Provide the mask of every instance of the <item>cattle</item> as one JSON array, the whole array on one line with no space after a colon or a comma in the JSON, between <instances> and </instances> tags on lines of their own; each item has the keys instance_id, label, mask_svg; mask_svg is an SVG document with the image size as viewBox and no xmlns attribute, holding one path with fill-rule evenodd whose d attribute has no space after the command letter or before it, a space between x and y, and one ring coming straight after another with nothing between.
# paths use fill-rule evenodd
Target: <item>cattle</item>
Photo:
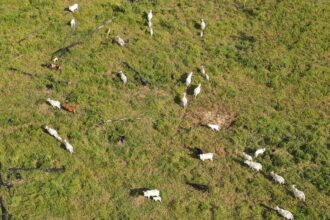
<instances>
[{"instance_id":1,"label":"cattle","mask_svg":"<svg viewBox=\"0 0 330 220\"><path fill-rule=\"evenodd\" d=\"M56 108L61 109L61 103L59 101L50 99L51 98L47 98L46 100L52 107Z\"/></svg>"},{"instance_id":2,"label":"cattle","mask_svg":"<svg viewBox=\"0 0 330 220\"><path fill-rule=\"evenodd\" d=\"M150 198L151 197L159 197L160 195L160 191L157 189L153 189L151 190L147 190L143 192L144 197Z\"/></svg>"},{"instance_id":3,"label":"cattle","mask_svg":"<svg viewBox=\"0 0 330 220\"><path fill-rule=\"evenodd\" d=\"M152 10L150 10L147 15L147 18L148 22L152 22L151 21L153 17L153 15Z\"/></svg>"},{"instance_id":4,"label":"cattle","mask_svg":"<svg viewBox=\"0 0 330 220\"><path fill-rule=\"evenodd\" d=\"M219 131L221 129L220 125L216 124L207 124L207 125L211 130L215 131Z\"/></svg>"},{"instance_id":5,"label":"cattle","mask_svg":"<svg viewBox=\"0 0 330 220\"><path fill-rule=\"evenodd\" d=\"M66 103L65 102L62 106L64 110L65 109L67 111L74 113L76 113L76 107L68 104Z\"/></svg>"},{"instance_id":6,"label":"cattle","mask_svg":"<svg viewBox=\"0 0 330 220\"><path fill-rule=\"evenodd\" d=\"M61 138L56 130L47 126L45 126L44 129L52 136L59 141L62 142L62 138Z\"/></svg>"},{"instance_id":7,"label":"cattle","mask_svg":"<svg viewBox=\"0 0 330 220\"><path fill-rule=\"evenodd\" d=\"M273 209L276 210L279 214L280 215L286 219L291 220L295 219L294 218L293 214L289 211L287 210L282 209L277 206Z\"/></svg>"},{"instance_id":8,"label":"cattle","mask_svg":"<svg viewBox=\"0 0 330 220\"><path fill-rule=\"evenodd\" d=\"M242 154L244 159L250 161L254 160L253 159L252 156L249 155L244 152Z\"/></svg>"},{"instance_id":9,"label":"cattle","mask_svg":"<svg viewBox=\"0 0 330 220\"><path fill-rule=\"evenodd\" d=\"M153 200L157 202L157 201L161 202L161 200L162 200L160 196L155 196L151 198L153 199Z\"/></svg>"},{"instance_id":10,"label":"cattle","mask_svg":"<svg viewBox=\"0 0 330 220\"><path fill-rule=\"evenodd\" d=\"M183 96L181 99L181 103L184 108L186 108L188 104L188 100L186 96L186 91L185 93L184 91Z\"/></svg>"},{"instance_id":11,"label":"cattle","mask_svg":"<svg viewBox=\"0 0 330 220\"><path fill-rule=\"evenodd\" d=\"M292 184L291 189L295 197L300 200L305 201L305 196L304 192L297 189L295 185L293 185Z\"/></svg>"},{"instance_id":12,"label":"cattle","mask_svg":"<svg viewBox=\"0 0 330 220\"><path fill-rule=\"evenodd\" d=\"M199 154L199 156L200 160L204 161L207 160L211 160L212 162L214 154L212 153L205 153L203 154Z\"/></svg>"},{"instance_id":13,"label":"cattle","mask_svg":"<svg viewBox=\"0 0 330 220\"><path fill-rule=\"evenodd\" d=\"M201 90L201 84L199 84L194 90L194 96L195 98L200 94Z\"/></svg>"},{"instance_id":14,"label":"cattle","mask_svg":"<svg viewBox=\"0 0 330 220\"><path fill-rule=\"evenodd\" d=\"M246 160L243 162L247 165L252 169L256 171L261 171L262 169L262 165L259 163L248 160Z\"/></svg>"},{"instance_id":15,"label":"cattle","mask_svg":"<svg viewBox=\"0 0 330 220\"><path fill-rule=\"evenodd\" d=\"M282 176L278 175L272 171L271 170L270 174L274 181L280 184L284 184L285 182L285 180Z\"/></svg>"},{"instance_id":16,"label":"cattle","mask_svg":"<svg viewBox=\"0 0 330 220\"><path fill-rule=\"evenodd\" d=\"M185 83L187 87L191 84L193 72L189 72L191 73L188 73Z\"/></svg>"},{"instance_id":17,"label":"cattle","mask_svg":"<svg viewBox=\"0 0 330 220\"><path fill-rule=\"evenodd\" d=\"M63 142L63 143L66 148L66 150L68 150L72 155L73 151L73 147L65 138Z\"/></svg>"},{"instance_id":18,"label":"cattle","mask_svg":"<svg viewBox=\"0 0 330 220\"><path fill-rule=\"evenodd\" d=\"M266 148L259 148L261 149L257 149L255 152L255 157L258 157L259 155L263 155L266 150Z\"/></svg>"},{"instance_id":19,"label":"cattle","mask_svg":"<svg viewBox=\"0 0 330 220\"><path fill-rule=\"evenodd\" d=\"M206 27L206 23L205 23L204 19L201 19L200 28L201 26L201 31L200 36L203 37L204 35L204 31Z\"/></svg>"},{"instance_id":20,"label":"cattle","mask_svg":"<svg viewBox=\"0 0 330 220\"><path fill-rule=\"evenodd\" d=\"M74 12L79 9L77 8L79 7L78 4L74 4L70 6L69 5L68 9L70 12Z\"/></svg>"}]
</instances>

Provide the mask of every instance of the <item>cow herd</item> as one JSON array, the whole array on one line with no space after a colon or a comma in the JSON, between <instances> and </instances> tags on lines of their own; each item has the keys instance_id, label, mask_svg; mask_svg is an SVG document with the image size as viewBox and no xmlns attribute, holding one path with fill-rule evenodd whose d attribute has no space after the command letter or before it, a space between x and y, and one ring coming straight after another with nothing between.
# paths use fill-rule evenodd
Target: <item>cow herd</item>
<instances>
[{"instance_id":1,"label":"cow herd","mask_svg":"<svg viewBox=\"0 0 330 220\"><path fill-rule=\"evenodd\" d=\"M263 155L267 148L261 148L256 150L254 154L254 158L248 154L243 151L242 156L244 159L244 164L253 170L258 172L262 170L262 164L253 160L253 159ZM45 126L44 128L47 133L53 137L62 144L68 152L73 153L73 147L68 140L62 138L55 129ZM162 201L160 190L156 189L149 189L143 191L143 196L152 200L160 202ZM59 109L63 108L68 111L75 112L75 107L71 106L66 103L62 104L58 101L49 98L45 100L53 107ZM277 206L276 205L273 209L286 219L294 219L293 214L289 211L282 209ZM204 161L208 160L213 161L214 154L210 152L203 152L200 150L197 155L200 160ZM294 196L300 200L305 201L305 194L301 191L297 189L295 185L291 185L291 190ZM152 37L154 33L152 20L153 14L151 9L147 14L147 20L150 34ZM272 171L271 170L270 176L276 183L281 184L285 184L285 179L281 176ZM189 101L187 96L187 92L186 90L181 98L181 105L185 108L187 108ZM205 124L207 127L216 132L220 131L221 127L219 124L214 123ZM190 86L192 81L193 76L193 72L189 72L184 82L186 87ZM203 37L205 34L206 24L204 20L205 19L201 19L200 28L200 37ZM193 93L194 99L201 93L202 87L200 82L197 87L194 88ZM203 65L199 69L202 76L207 80L209 80L209 76L206 71ZM119 76L122 82L125 84L127 83L127 77L123 71L119 71ZM126 43L121 37L117 36L114 40L121 46L124 47ZM67 8L71 12L75 12L79 7L77 3L72 5ZM76 20L72 19L70 22L70 27L75 28L76 24Z\"/></svg>"}]
</instances>

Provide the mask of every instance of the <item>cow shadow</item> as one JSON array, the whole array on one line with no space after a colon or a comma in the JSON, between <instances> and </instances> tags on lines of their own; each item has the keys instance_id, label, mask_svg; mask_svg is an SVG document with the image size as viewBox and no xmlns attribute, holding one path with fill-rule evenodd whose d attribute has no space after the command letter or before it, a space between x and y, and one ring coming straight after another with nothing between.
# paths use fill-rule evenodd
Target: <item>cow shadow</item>
<instances>
[{"instance_id":1,"label":"cow shadow","mask_svg":"<svg viewBox=\"0 0 330 220\"><path fill-rule=\"evenodd\" d=\"M188 182L185 183L190 186L196 190L203 192L209 192L209 186L204 184L200 184Z\"/></svg>"},{"instance_id":2,"label":"cow shadow","mask_svg":"<svg viewBox=\"0 0 330 220\"><path fill-rule=\"evenodd\" d=\"M199 159L199 154L203 154L203 153L202 149L196 147L192 148L193 147L187 147L187 148L190 152L190 154L189 154L192 158Z\"/></svg>"},{"instance_id":3,"label":"cow shadow","mask_svg":"<svg viewBox=\"0 0 330 220\"><path fill-rule=\"evenodd\" d=\"M147 190L149 190L149 188L133 188L135 189L131 189L129 193L130 196L135 197L140 196L142 195L143 197L143 192Z\"/></svg>"}]
</instances>

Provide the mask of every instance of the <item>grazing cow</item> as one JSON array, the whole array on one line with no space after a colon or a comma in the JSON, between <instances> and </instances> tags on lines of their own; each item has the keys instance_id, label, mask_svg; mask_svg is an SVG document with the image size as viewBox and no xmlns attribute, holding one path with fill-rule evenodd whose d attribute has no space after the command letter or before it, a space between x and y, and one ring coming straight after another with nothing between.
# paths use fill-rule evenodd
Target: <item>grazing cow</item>
<instances>
[{"instance_id":1,"label":"grazing cow","mask_svg":"<svg viewBox=\"0 0 330 220\"><path fill-rule=\"evenodd\" d=\"M259 155L263 155L266 150L266 148L259 148L261 149L257 149L255 152L255 157L258 157Z\"/></svg>"},{"instance_id":2,"label":"grazing cow","mask_svg":"<svg viewBox=\"0 0 330 220\"><path fill-rule=\"evenodd\" d=\"M65 139L64 139L63 143L65 146L67 151L68 150L72 155L73 151L73 146Z\"/></svg>"},{"instance_id":3,"label":"grazing cow","mask_svg":"<svg viewBox=\"0 0 330 220\"><path fill-rule=\"evenodd\" d=\"M271 170L270 174L275 182L279 183L280 184L284 184L285 182L285 180L282 176L278 175L272 171Z\"/></svg>"},{"instance_id":4,"label":"grazing cow","mask_svg":"<svg viewBox=\"0 0 330 220\"><path fill-rule=\"evenodd\" d=\"M120 76L120 77L124 84L128 83L127 82L127 78L125 74L121 71L119 72Z\"/></svg>"},{"instance_id":5,"label":"grazing cow","mask_svg":"<svg viewBox=\"0 0 330 220\"><path fill-rule=\"evenodd\" d=\"M190 72L187 77L186 79L186 83L185 81L187 87L191 84L193 72Z\"/></svg>"},{"instance_id":6,"label":"grazing cow","mask_svg":"<svg viewBox=\"0 0 330 220\"><path fill-rule=\"evenodd\" d=\"M150 198L151 197L159 197L160 195L160 191L158 189L155 189L151 190L147 190L143 192L144 197Z\"/></svg>"},{"instance_id":7,"label":"grazing cow","mask_svg":"<svg viewBox=\"0 0 330 220\"><path fill-rule=\"evenodd\" d=\"M45 126L44 129L52 136L59 141L62 142L62 138L61 138L56 130L47 126Z\"/></svg>"},{"instance_id":8,"label":"grazing cow","mask_svg":"<svg viewBox=\"0 0 330 220\"><path fill-rule=\"evenodd\" d=\"M70 21L70 25L73 30L76 26L76 22L74 18Z\"/></svg>"},{"instance_id":9,"label":"grazing cow","mask_svg":"<svg viewBox=\"0 0 330 220\"><path fill-rule=\"evenodd\" d=\"M121 37L117 36L115 39L116 42L122 47L124 47L126 43L125 42Z\"/></svg>"},{"instance_id":10,"label":"grazing cow","mask_svg":"<svg viewBox=\"0 0 330 220\"><path fill-rule=\"evenodd\" d=\"M293 214L289 211L287 210L282 209L277 206L273 209L276 210L279 214L280 215L285 218L289 220L293 220L294 218Z\"/></svg>"},{"instance_id":11,"label":"grazing cow","mask_svg":"<svg viewBox=\"0 0 330 220\"><path fill-rule=\"evenodd\" d=\"M211 130L215 131L219 131L221 129L220 125L214 124L207 124L207 125Z\"/></svg>"},{"instance_id":12,"label":"grazing cow","mask_svg":"<svg viewBox=\"0 0 330 220\"><path fill-rule=\"evenodd\" d=\"M75 113L76 111L76 107L68 104L66 103L65 102L62 106L64 109L70 112L71 112Z\"/></svg>"},{"instance_id":13,"label":"grazing cow","mask_svg":"<svg viewBox=\"0 0 330 220\"><path fill-rule=\"evenodd\" d=\"M55 70L61 70L61 68L59 64L48 63L48 64L41 65L44 66L50 69Z\"/></svg>"},{"instance_id":14,"label":"grazing cow","mask_svg":"<svg viewBox=\"0 0 330 220\"><path fill-rule=\"evenodd\" d=\"M56 108L61 109L61 103L59 101L50 99L51 98L47 98L47 100L46 100L51 106Z\"/></svg>"},{"instance_id":15,"label":"grazing cow","mask_svg":"<svg viewBox=\"0 0 330 220\"><path fill-rule=\"evenodd\" d=\"M203 161L207 160L211 160L212 162L214 154L212 153L205 153L203 154L199 154L199 158Z\"/></svg>"},{"instance_id":16,"label":"grazing cow","mask_svg":"<svg viewBox=\"0 0 330 220\"><path fill-rule=\"evenodd\" d=\"M205 19L201 19L201 25L200 23L201 31L200 36L203 37L205 28L206 28L206 24L204 20Z\"/></svg>"},{"instance_id":17,"label":"grazing cow","mask_svg":"<svg viewBox=\"0 0 330 220\"><path fill-rule=\"evenodd\" d=\"M153 17L153 14L151 9L148 13L147 18L149 23L150 21L151 23L151 21Z\"/></svg>"},{"instance_id":18,"label":"grazing cow","mask_svg":"<svg viewBox=\"0 0 330 220\"><path fill-rule=\"evenodd\" d=\"M199 84L194 90L194 96L195 98L200 94L201 90L201 84Z\"/></svg>"},{"instance_id":19,"label":"grazing cow","mask_svg":"<svg viewBox=\"0 0 330 220\"><path fill-rule=\"evenodd\" d=\"M200 68L200 69L202 76L205 76L206 72L204 67L203 64Z\"/></svg>"},{"instance_id":20,"label":"grazing cow","mask_svg":"<svg viewBox=\"0 0 330 220\"><path fill-rule=\"evenodd\" d=\"M207 74L206 73L204 66L201 66L200 69L200 71L203 77L205 77L206 80L209 80L209 75Z\"/></svg>"},{"instance_id":21,"label":"grazing cow","mask_svg":"<svg viewBox=\"0 0 330 220\"><path fill-rule=\"evenodd\" d=\"M292 184L291 189L295 197L302 201L305 201L305 196L304 192L297 189L295 185L293 185Z\"/></svg>"},{"instance_id":22,"label":"grazing cow","mask_svg":"<svg viewBox=\"0 0 330 220\"><path fill-rule=\"evenodd\" d=\"M153 199L153 200L157 202L157 201L161 202L161 200L162 200L160 196L155 196L151 198Z\"/></svg>"},{"instance_id":23,"label":"grazing cow","mask_svg":"<svg viewBox=\"0 0 330 220\"><path fill-rule=\"evenodd\" d=\"M148 27L151 28L152 28L152 22L150 21L148 21Z\"/></svg>"},{"instance_id":24,"label":"grazing cow","mask_svg":"<svg viewBox=\"0 0 330 220\"><path fill-rule=\"evenodd\" d=\"M187 107L188 101L187 97L186 96L186 91L185 93L184 91L183 96L181 99L181 103L184 108Z\"/></svg>"},{"instance_id":25,"label":"grazing cow","mask_svg":"<svg viewBox=\"0 0 330 220\"><path fill-rule=\"evenodd\" d=\"M68 7L69 11L74 12L79 9L77 8L79 7L78 4L74 4Z\"/></svg>"},{"instance_id":26,"label":"grazing cow","mask_svg":"<svg viewBox=\"0 0 330 220\"><path fill-rule=\"evenodd\" d=\"M261 171L262 169L262 165L259 163L248 160L246 160L243 162L247 165L252 169L256 171Z\"/></svg>"},{"instance_id":27,"label":"grazing cow","mask_svg":"<svg viewBox=\"0 0 330 220\"><path fill-rule=\"evenodd\" d=\"M244 159L250 161L252 161L252 159L253 161L252 156L249 155L244 152L243 151L243 155L242 153Z\"/></svg>"},{"instance_id":28,"label":"grazing cow","mask_svg":"<svg viewBox=\"0 0 330 220\"><path fill-rule=\"evenodd\" d=\"M55 57L51 60L55 63L58 62L59 58L58 60L58 57Z\"/></svg>"}]
</instances>

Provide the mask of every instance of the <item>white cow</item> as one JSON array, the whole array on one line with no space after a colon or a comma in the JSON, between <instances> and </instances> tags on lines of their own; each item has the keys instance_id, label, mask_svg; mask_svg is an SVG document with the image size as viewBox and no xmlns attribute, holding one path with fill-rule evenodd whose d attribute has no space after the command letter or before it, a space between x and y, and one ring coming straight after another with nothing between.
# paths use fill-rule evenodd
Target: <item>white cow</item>
<instances>
[{"instance_id":1,"label":"white cow","mask_svg":"<svg viewBox=\"0 0 330 220\"><path fill-rule=\"evenodd\" d=\"M119 72L120 76L120 77L124 84L128 83L127 82L127 76L121 71Z\"/></svg>"},{"instance_id":2,"label":"white cow","mask_svg":"<svg viewBox=\"0 0 330 220\"><path fill-rule=\"evenodd\" d=\"M155 196L151 198L153 199L153 200L157 202L157 201L161 202L161 200L162 200L160 196Z\"/></svg>"},{"instance_id":3,"label":"white cow","mask_svg":"<svg viewBox=\"0 0 330 220\"><path fill-rule=\"evenodd\" d=\"M70 25L73 30L76 26L76 22L74 18L70 21Z\"/></svg>"},{"instance_id":4,"label":"white cow","mask_svg":"<svg viewBox=\"0 0 330 220\"><path fill-rule=\"evenodd\" d=\"M187 97L186 96L186 91L185 93L184 91L183 96L181 99L181 103L184 108L187 107L188 101Z\"/></svg>"},{"instance_id":5,"label":"white cow","mask_svg":"<svg viewBox=\"0 0 330 220\"><path fill-rule=\"evenodd\" d=\"M186 79L186 83L185 81L187 87L191 84L193 72L190 72L187 77Z\"/></svg>"},{"instance_id":6,"label":"white cow","mask_svg":"<svg viewBox=\"0 0 330 220\"><path fill-rule=\"evenodd\" d=\"M61 103L59 101L50 99L51 98L47 98L47 100L46 100L51 106L56 108L61 109Z\"/></svg>"},{"instance_id":7,"label":"white cow","mask_svg":"<svg viewBox=\"0 0 330 220\"><path fill-rule=\"evenodd\" d=\"M243 151L243 155L242 153L244 159L250 161L254 160L253 159L252 156L249 155L244 152Z\"/></svg>"},{"instance_id":8,"label":"white cow","mask_svg":"<svg viewBox=\"0 0 330 220\"><path fill-rule=\"evenodd\" d=\"M273 209L275 210L283 217L289 220L293 220L294 218L293 214L289 211L287 210L282 209L277 206Z\"/></svg>"},{"instance_id":9,"label":"white cow","mask_svg":"<svg viewBox=\"0 0 330 220\"><path fill-rule=\"evenodd\" d=\"M244 163L250 167L252 169L256 171L261 171L262 169L262 165L260 163L251 161L249 160L245 160Z\"/></svg>"},{"instance_id":10,"label":"white cow","mask_svg":"<svg viewBox=\"0 0 330 220\"><path fill-rule=\"evenodd\" d=\"M266 148L259 148L261 149L257 149L255 152L255 157L258 157L259 155L263 155L266 150Z\"/></svg>"},{"instance_id":11,"label":"white cow","mask_svg":"<svg viewBox=\"0 0 330 220\"><path fill-rule=\"evenodd\" d=\"M61 138L56 130L47 126L44 127L47 132L56 139L61 142L62 142L62 138Z\"/></svg>"},{"instance_id":12,"label":"white cow","mask_svg":"<svg viewBox=\"0 0 330 220\"><path fill-rule=\"evenodd\" d=\"M148 13L147 18L149 23L150 21L151 23L151 21L153 17L153 14L151 9Z\"/></svg>"},{"instance_id":13,"label":"white cow","mask_svg":"<svg viewBox=\"0 0 330 220\"><path fill-rule=\"evenodd\" d=\"M124 47L125 46L125 42L121 37L117 36L116 39L117 43L121 46Z\"/></svg>"},{"instance_id":14,"label":"white cow","mask_svg":"<svg viewBox=\"0 0 330 220\"><path fill-rule=\"evenodd\" d=\"M77 8L79 7L78 4L74 4L68 7L69 11L74 12L79 9Z\"/></svg>"},{"instance_id":15,"label":"white cow","mask_svg":"<svg viewBox=\"0 0 330 220\"><path fill-rule=\"evenodd\" d=\"M292 185L291 187L292 193L293 191L294 196L300 200L305 201L305 196L304 192L297 189L295 185Z\"/></svg>"},{"instance_id":16,"label":"white cow","mask_svg":"<svg viewBox=\"0 0 330 220\"><path fill-rule=\"evenodd\" d=\"M159 197L160 195L160 191L158 189L154 189L152 190L147 190L143 192L145 198L146 197L148 198L153 197Z\"/></svg>"},{"instance_id":17,"label":"white cow","mask_svg":"<svg viewBox=\"0 0 330 220\"><path fill-rule=\"evenodd\" d=\"M212 162L214 154L212 153L205 153L203 154L199 154L199 158L203 161L207 160L211 160Z\"/></svg>"},{"instance_id":18,"label":"white cow","mask_svg":"<svg viewBox=\"0 0 330 220\"><path fill-rule=\"evenodd\" d=\"M206 24L204 20L205 19L201 19L201 25L200 23L201 29L201 31L200 36L203 37L205 28L206 28Z\"/></svg>"},{"instance_id":19,"label":"white cow","mask_svg":"<svg viewBox=\"0 0 330 220\"><path fill-rule=\"evenodd\" d=\"M281 176L277 174L272 171L271 170L270 174L275 182L279 183L280 184L284 184L285 183L285 179Z\"/></svg>"},{"instance_id":20,"label":"white cow","mask_svg":"<svg viewBox=\"0 0 330 220\"><path fill-rule=\"evenodd\" d=\"M58 60L58 57L54 57L52 61L55 63L58 62L59 58Z\"/></svg>"},{"instance_id":21,"label":"white cow","mask_svg":"<svg viewBox=\"0 0 330 220\"><path fill-rule=\"evenodd\" d=\"M194 96L195 98L200 94L201 90L201 84L199 84L194 90Z\"/></svg>"},{"instance_id":22,"label":"white cow","mask_svg":"<svg viewBox=\"0 0 330 220\"><path fill-rule=\"evenodd\" d=\"M65 138L63 142L63 143L68 151L72 154L73 152L73 147Z\"/></svg>"},{"instance_id":23,"label":"white cow","mask_svg":"<svg viewBox=\"0 0 330 220\"><path fill-rule=\"evenodd\" d=\"M221 129L220 125L216 124L207 124L207 125L211 130L215 131L219 131Z\"/></svg>"}]
</instances>

